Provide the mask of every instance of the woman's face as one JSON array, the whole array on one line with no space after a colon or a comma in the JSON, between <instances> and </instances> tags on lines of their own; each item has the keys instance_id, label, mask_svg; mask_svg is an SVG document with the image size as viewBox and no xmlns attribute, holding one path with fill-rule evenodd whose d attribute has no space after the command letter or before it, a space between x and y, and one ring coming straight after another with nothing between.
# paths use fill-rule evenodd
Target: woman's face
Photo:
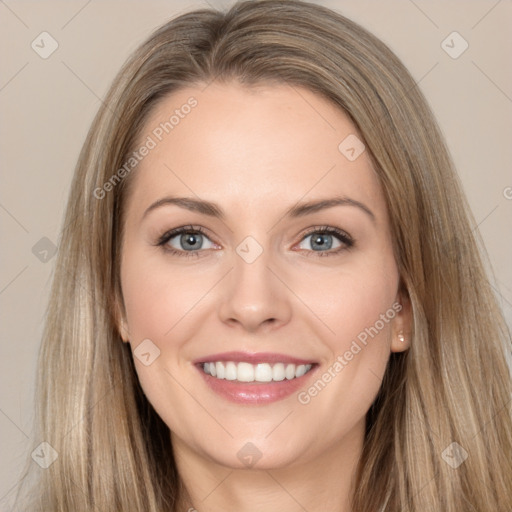
<instances>
[{"instance_id":1,"label":"woman's face","mask_svg":"<svg viewBox=\"0 0 512 512\"><path fill-rule=\"evenodd\" d=\"M365 416L378 392L390 353L407 349L409 309L398 294L399 276L393 254L389 223L382 190L353 123L345 114L318 95L298 87L269 85L252 90L234 83L185 88L161 100L148 119L140 137L126 213L121 268L121 282L126 315L120 328L123 339L130 341L140 382L149 401L171 430L175 450L230 467L282 468L320 457L361 443ZM169 233L184 226L189 233ZM403 328L407 341L398 340Z\"/></svg>"}]
</instances>

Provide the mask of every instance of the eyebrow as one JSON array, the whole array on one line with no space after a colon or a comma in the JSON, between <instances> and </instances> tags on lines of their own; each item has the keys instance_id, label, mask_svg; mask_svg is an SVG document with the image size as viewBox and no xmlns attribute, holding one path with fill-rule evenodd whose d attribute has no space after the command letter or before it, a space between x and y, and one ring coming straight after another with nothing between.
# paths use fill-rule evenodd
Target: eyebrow
<instances>
[{"instance_id":1,"label":"eyebrow","mask_svg":"<svg viewBox=\"0 0 512 512\"><path fill-rule=\"evenodd\" d=\"M334 197L301 203L294 205L285 212L284 217L295 218L301 217L326 209L338 206L351 206L356 207L369 216L374 223L376 218L373 212L364 204L359 201L346 197ZM158 200L150 205L144 212L143 219L152 211L158 208L169 205L175 205L182 208L205 215L225 220L225 213L219 205L213 202L187 197L177 197L169 196Z\"/></svg>"}]
</instances>

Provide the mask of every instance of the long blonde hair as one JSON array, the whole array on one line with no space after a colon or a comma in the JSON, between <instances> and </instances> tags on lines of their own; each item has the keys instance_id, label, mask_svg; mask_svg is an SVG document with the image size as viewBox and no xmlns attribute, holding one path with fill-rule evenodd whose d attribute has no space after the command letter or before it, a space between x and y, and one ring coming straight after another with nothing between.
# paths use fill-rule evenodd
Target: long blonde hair
<instances>
[{"instance_id":1,"label":"long blonde hair","mask_svg":"<svg viewBox=\"0 0 512 512\"><path fill-rule=\"evenodd\" d=\"M392 354L378 397L368 412L366 437L353 497L353 511L417 512L508 511L512 509L512 460L511 379L504 352L511 350L511 337L486 275L483 260L485 249L472 228L474 223L445 144L424 96L400 61L381 41L353 22L325 7L295 0L260 0L235 3L226 13L207 8L184 14L157 29L133 54L116 77L90 129L77 164L62 231L38 367L35 443L47 442L59 453L56 461L43 471L30 460L26 474L38 471L25 510L50 512L111 511L116 510L158 512L176 510L181 490L167 427L154 411L139 386L129 346L121 341L118 329L122 301L119 272L124 207L129 175L99 200L96 193L126 161L151 110L164 95L193 84L234 80L244 84L281 83L306 87L346 112L361 133L381 182L389 212L396 260L403 288L411 300L413 315L412 347L405 353ZM446 453L465 457L457 468L446 462Z\"/></svg>"}]
</instances>

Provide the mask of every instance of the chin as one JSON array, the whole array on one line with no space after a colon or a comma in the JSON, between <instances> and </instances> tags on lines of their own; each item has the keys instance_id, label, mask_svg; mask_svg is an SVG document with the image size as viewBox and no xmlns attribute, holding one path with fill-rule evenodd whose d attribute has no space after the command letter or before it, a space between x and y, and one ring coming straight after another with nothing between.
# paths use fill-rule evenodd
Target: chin
<instances>
[{"instance_id":1,"label":"chin","mask_svg":"<svg viewBox=\"0 0 512 512\"><path fill-rule=\"evenodd\" d=\"M282 442L276 443L269 442L269 440L264 438L259 439L253 437L245 440L237 440L231 439L226 443L219 443L218 449L212 450L210 446L202 450L204 457L209 459L215 463L234 470L264 470L279 469L294 466L304 454L304 451L300 449L301 444L295 443L283 446Z\"/></svg>"}]
</instances>

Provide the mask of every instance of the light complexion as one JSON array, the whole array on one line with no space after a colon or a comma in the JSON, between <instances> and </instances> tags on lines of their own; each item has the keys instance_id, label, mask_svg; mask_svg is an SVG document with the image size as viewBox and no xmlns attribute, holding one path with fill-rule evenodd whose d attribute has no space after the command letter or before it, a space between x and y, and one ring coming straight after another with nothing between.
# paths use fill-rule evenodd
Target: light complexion
<instances>
[{"instance_id":1,"label":"light complexion","mask_svg":"<svg viewBox=\"0 0 512 512\"><path fill-rule=\"evenodd\" d=\"M250 89L237 84L211 84L179 90L158 102L139 137L142 142L170 113L193 96L198 102L193 111L137 165L127 205L120 277L126 313L119 330L134 349L147 338L161 353L148 367L135 357L136 370L147 398L171 430L174 453L188 496L182 507L194 506L198 511L347 511L350 486L363 443L365 416L378 391L391 352L407 350L410 338L410 305L398 290L399 281L383 193L366 152L352 162L337 149L341 141L358 131L345 114L314 93L298 87L272 85ZM298 392L307 389L351 347L352 341L398 301L403 307L307 405L297 401ZM265 381L272 370L278 382L246 382L252 371L246 364L238 373L231 366L229 382L212 375L210 363L218 359L226 372L227 360L267 364L258 370ZM215 203L223 216L215 216L168 201L172 196ZM292 216L286 213L300 204L341 197L345 203ZM300 378L282 378L281 372L296 358ZM285 394L276 391L280 385L292 385ZM171 233L183 227L189 234ZM257 257L249 264L246 255Z\"/></svg>"}]
</instances>

